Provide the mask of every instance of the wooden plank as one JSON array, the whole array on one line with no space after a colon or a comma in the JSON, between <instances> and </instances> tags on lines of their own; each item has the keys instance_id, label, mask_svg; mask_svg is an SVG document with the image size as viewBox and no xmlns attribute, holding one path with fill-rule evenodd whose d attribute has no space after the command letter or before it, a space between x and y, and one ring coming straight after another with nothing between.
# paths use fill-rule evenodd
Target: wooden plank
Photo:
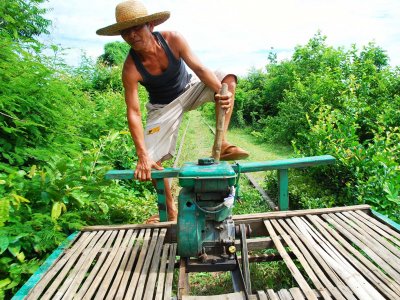
<instances>
[{"instance_id":1,"label":"wooden plank","mask_svg":"<svg viewBox=\"0 0 400 300\"><path fill-rule=\"evenodd\" d=\"M258 299L261 300L268 300L269 298L263 290L259 290L257 291Z\"/></svg>"},{"instance_id":2,"label":"wooden plank","mask_svg":"<svg viewBox=\"0 0 400 300\"><path fill-rule=\"evenodd\" d=\"M245 283L246 290L248 294L251 294L251 282L249 264L248 255L248 251L246 237L246 227L243 223L238 226L240 227L241 241L242 269L243 276Z\"/></svg>"},{"instance_id":3,"label":"wooden plank","mask_svg":"<svg viewBox=\"0 0 400 300\"><path fill-rule=\"evenodd\" d=\"M292 251L294 252L297 257L316 288L320 291L324 299L332 299L329 293L326 289L321 283L320 279L326 283L328 289L335 295L337 299L345 299L330 282L312 257L307 249L296 235L292 229L284 222L286 221L282 219L277 221L275 220L271 220ZM280 224L284 228L289 235L287 235L279 225ZM293 241L289 240L290 237ZM279 224L274 223L279 222Z\"/></svg>"},{"instance_id":4,"label":"wooden plank","mask_svg":"<svg viewBox=\"0 0 400 300\"><path fill-rule=\"evenodd\" d=\"M289 291L292 296L294 300L303 300L305 299L304 296L299 288L295 287L294 288L290 288Z\"/></svg>"},{"instance_id":5,"label":"wooden plank","mask_svg":"<svg viewBox=\"0 0 400 300\"><path fill-rule=\"evenodd\" d=\"M138 233L138 230L129 229L124 240L128 242L126 243L124 242L121 246L115 260L112 265L109 269L108 273L111 277L113 283L107 295L106 300L115 299L115 295L118 290L128 262L134 243ZM120 265L118 262L121 260ZM121 259L122 256L122 261Z\"/></svg>"},{"instance_id":6,"label":"wooden plank","mask_svg":"<svg viewBox=\"0 0 400 300\"><path fill-rule=\"evenodd\" d=\"M51 299L58 300L62 298L64 294L70 286L78 272L81 267L85 262L91 249L95 246L100 237L102 236L103 232L99 231L100 232L96 232L96 234L90 242L85 248L82 252L78 260L74 265L72 269L62 278L64 281L61 286L58 287L56 293L51 298Z\"/></svg>"},{"instance_id":7,"label":"wooden plank","mask_svg":"<svg viewBox=\"0 0 400 300\"><path fill-rule=\"evenodd\" d=\"M171 227L176 226L176 222L162 222L151 224L128 224L108 225L86 226L81 229L82 232L90 231L109 230L118 230L139 229L139 230L144 229L166 228L168 228L167 229Z\"/></svg>"},{"instance_id":8,"label":"wooden plank","mask_svg":"<svg viewBox=\"0 0 400 300\"><path fill-rule=\"evenodd\" d=\"M164 244L161 260L161 262L158 277L157 286L155 300L161 300L163 296L164 287L165 281L166 270L167 260L170 244Z\"/></svg>"},{"instance_id":9,"label":"wooden plank","mask_svg":"<svg viewBox=\"0 0 400 300\"><path fill-rule=\"evenodd\" d=\"M310 215L307 216L310 220L331 242L346 258L349 261L363 274L368 277L370 282L378 289L390 299L395 299L396 297L400 297L400 287L392 279L387 276L353 247L334 230L330 227L318 217ZM331 239L330 234L332 237Z\"/></svg>"},{"instance_id":10,"label":"wooden plank","mask_svg":"<svg viewBox=\"0 0 400 300\"><path fill-rule=\"evenodd\" d=\"M279 300L279 298L272 289L267 289L267 293L268 297L272 300Z\"/></svg>"},{"instance_id":11,"label":"wooden plank","mask_svg":"<svg viewBox=\"0 0 400 300\"><path fill-rule=\"evenodd\" d=\"M256 219L273 219L290 217L299 216L303 216L308 214L319 215L323 214L340 212L344 211L363 210L370 210L370 205L354 205L356 206L336 207L332 208L310 209L303 210L281 211L271 212L248 214L240 215L236 215L232 216L235 223L240 222L237 224L245 223L249 220Z\"/></svg>"},{"instance_id":12,"label":"wooden plank","mask_svg":"<svg viewBox=\"0 0 400 300\"><path fill-rule=\"evenodd\" d=\"M328 265L322 258L315 249L312 244L294 223L292 219L287 219L286 221L297 237L303 242L305 246L318 263L322 268L324 270L319 270L318 265L315 268L315 270L319 276L319 278L336 299L350 299L354 300L356 299L348 287L344 285L340 279L332 270ZM324 275L322 271L326 273L329 279ZM335 286L329 281L332 280ZM343 296L340 295L343 294Z\"/></svg>"},{"instance_id":13,"label":"wooden plank","mask_svg":"<svg viewBox=\"0 0 400 300\"><path fill-rule=\"evenodd\" d=\"M335 214L350 226L354 228L371 243L375 245L376 247L381 249L380 252L384 251L387 256L391 257L395 256L400 257L400 251L394 246L380 236L364 224L349 214L341 213ZM393 259L394 263L393 267L400 269L400 259Z\"/></svg>"},{"instance_id":14,"label":"wooden plank","mask_svg":"<svg viewBox=\"0 0 400 300\"><path fill-rule=\"evenodd\" d=\"M76 241L73 245L72 248L65 252L59 260L54 264L34 287L33 287L28 295L27 299L38 299L40 295L41 295L48 284L56 275L59 271L68 261L71 256L76 252L82 251L85 247L81 245L87 241L88 244L90 242L89 237L89 233L83 233ZM94 232L90 238L90 239L94 236Z\"/></svg>"},{"instance_id":15,"label":"wooden plank","mask_svg":"<svg viewBox=\"0 0 400 300\"><path fill-rule=\"evenodd\" d=\"M312 291L312 290L292 260L287 253L284 247L277 237L273 228L270 221L268 220L264 220L264 223L277 249L284 260L288 268L297 282L304 293L309 299L317 299Z\"/></svg>"},{"instance_id":16,"label":"wooden plank","mask_svg":"<svg viewBox=\"0 0 400 300\"><path fill-rule=\"evenodd\" d=\"M293 300L293 299L289 291L285 289L282 289L277 292L277 293L280 299L283 300Z\"/></svg>"},{"instance_id":17,"label":"wooden plank","mask_svg":"<svg viewBox=\"0 0 400 300\"><path fill-rule=\"evenodd\" d=\"M75 262L80 256L86 247L91 241L95 236L98 232L92 232L80 245L78 249L69 257L68 258L67 262L63 265L61 270L58 273L56 277L56 272L50 272L55 276L55 280L53 276L54 280L41 299L50 299L56 291L58 287L62 282L65 278L65 277L73 266L74 266Z\"/></svg>"},{"instance_id":18,"label":"wooden plank","mask_svg":"<svg viewBox=\"0 0 400 300\"><path fill-rule=\"evenodd\" d=\"M389 240L395 244L399 247L400 247L400 239L398 239L394 236L387 232L387 231L381 228L385 226L384 224L380 224L381 225L380 227L363 216L367 216L367 215L361 212L353 211L351 212L350 212L353 216L362 222L366 225L374 230L379 234ZM389 226L386 228L390 230Z\"/></svg>"},{"instance_id":19,"label":"wooden plank","mask_svg":"<svg viewBox=\"0 0 400 300\"><path fill-rule=\"evenodd\" d=\"M303 218L296 217L294 220L297 225L303 232L307 232L306 236L312 241L314 247L329 265L342 279L350 288L356 296L357 296L361 299L369 299L373 300L384 299L376 289L354 268L351 265L317 230Z\"/></svg>"},{"instance_id":20,"label":"wooden plank","mask_svg":"<svg viewBox=\"0 0 400 300\"><path fill-rule=\"evenodd\" d=\"M373 260L386 272L394 279L400 283L400 275L397 270L392 267L386 260L391 258L385 258L387 259L382 258L380 254L376 253L376 249L374 249L374 245L368 242L365 238L344 222L335 215L331 214L325 215L325 214L321 216L329 223L335 226L336 229L348 239L358 246L362 250Z\"/></svg>"},{"instance_id":21,"label":"wooden plank","mask_svg":"<svg viewBox=\"0 0 400 300\"><path fill-rule=\"evenodd\" d=\"M189 295L190 290L189 283L189 277L187 269L187 258L182 257L180 258L179 269L178 289L178 299L182 299L183 297L184 296Z\"/></svg>"},{"instance_id":22,"label":"wooden plank","mask_svg":"<svg viewBox=\"0 0 400 300\"><path fill-rule=\"evenodd\" d=\"M165 228L161 229L160 234L158 238L151 265L149 275L147 280L145 293L143 298L146 299L153 299L153 295L155 291L155 286L158 273L159 265L161 256L160 256L166 233L167 230L168 229Z\"/></svg>"},{"instance_id":23,"label":"wooden plank","mask_svg":"<svg viewBox=\"0 0 400 300\"><path fill-rule=\"evenodd\" d=\"M155 247L157 243L159 233L159 229L154 229L151 240L149 248L147 252L146 256L140 276L136 290L134 299L136 300L143 299L141 298L145 299L147 298L143 298L143 292L145 287L146 279L147 281L149 267L152 260L153 255Z\"/></svg>"},{"instance_id":24,"label":"wooden plank","mask_svg":"<svg viewBox=\"0 0 400 300\"><path fill-rule=\"evenodd\" d=\"M125 296L124 299L132 299L136 290L139 279L144 262L149 244L151 232L151 229L146 229L146 232L143 240L143 244L141 245L141 249L137 263L131 279Z\"/></svg>"},{"instance_id":25,"label":"wooden plank","mask_svg":"<svg viewBox=\"0 0 400 300\"><path fill-rule=\"evenodd\" d=\"M147 229L141 229L139 233L138 237L136 238L135 243L130 255L129 260L126 267L121 281L115 299L123 299L125 292L127 288L128 282L131 276L136 258L139 250L143 242L144 237L146 230Z\"/></svg>"},{"instance_id":26,"label":"wooden plank","mask_svg":"<svg viewBox=\"0 0 400 300\"><path fill-rule=\"evenodd\" d=\"M102 268L104 262L108 254L108 250L110 249L113 242L118 233L118 231L111 231L111 234L107 241L107 242L103 249L104 250L101 254L97 260L95 265L79 290L75 297L77 299L82 299L84 295L87 291L93 281L97 276L98 271Z\"/></svg>"},{"instance_id":27,"label":"wooden plank","mask_svg":"<svg viewBox=\"0 0 400 300\"><path fill-rule=\"evenodd\" d=\"M170 300L171 299L172 289L173 273L175 262L177 244L175 243L171 245L170 249L170 253L168 261L168 265L165 283L164 295L164 299L166 300Z\"/></svg>"},{"instance_id":28,"label":"wooden plank","mask_svg":"<svg viewBox=\"0 0 400 300\"><path fill-rule=\"evenodd\" d=\"M400 258L400 250L395 246L390 243L385 239L382 237L382 233L377 233L374 229L374 227L370 227L360 220L355 216L354 215L349 213L350 212L343 212L342 215L348 219L353 221L354 223L352 224L356 224L355 228L362 234L368 233L366 237L370 237L372 241L373 240L379 242L376 244L380 245L379 244L383 246L387 249L394 255ZM381 232L385 233L383 230ZM400 268L400 263L399 266Z\"/></svg>"},{"instance_id":29,"label":"wooden plank","mask_svg":"<svg viewBox=\"0 0 400 300\"><path fill-rule=\"evenodd\" d=\"M91 299L94 294L95 293L96 293L100 284L107 272L107 271L111 264L117 252L122 241L124 234L125 236L125 231L121 230L122 231L118 231L116 240L115 240L110 252L106 255L106 259L98 272L91 285L84 296L84 299Z\"/></svg>"},{"instance_id":30,"label":"wooden plank","mask_svg":"<svg viewBox=\"0 0 400 300\"><path fill-rule=\"evenodd\" d=\"M111 231L104 232L100 231L99 233L101 236L100 240L95 243L91 250L90 247L85 249L86 254L87 252L86 259L82 263L78 262L76 267L78 267L78 271L76 275L73 279L64 295L63 294L63 299L71 299L78 289L82 283L87 272L100 249L101 249L111 235Z\"/></svg>"}]
</instances>

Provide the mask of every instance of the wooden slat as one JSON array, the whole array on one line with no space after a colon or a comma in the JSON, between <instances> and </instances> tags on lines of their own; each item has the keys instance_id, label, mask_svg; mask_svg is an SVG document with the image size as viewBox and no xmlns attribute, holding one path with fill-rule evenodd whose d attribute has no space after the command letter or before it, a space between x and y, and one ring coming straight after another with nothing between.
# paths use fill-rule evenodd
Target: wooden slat
<instances>
[{"instance_id":1,"label":"wooden slat","mask_svg":"<svg viewBox=\"0 0 400 300\"><path fill-rule=\"evenodd\" d=\"M374 284L374 286L389 297L389 299L395 299L396 297L400 297L400 294L396 294L395 291L400 292L400 290L395 287L396 283L388 277L377 268L367 259L353 247L336 232L318 217L311 215L307 216L310 220L330 241L346 258L350 262L366 277L368 278L370 282ZM392 287L392 291L389 287ZM389 286L385 285L388 284Z\"/></svg>"},{"instance_id":2,"label":"wooden slat","mask_svg":"<svg viewBox=\"0 0 400 300\"><path fill-rule=\"evenodd\" d=\"M139 300L143 298L143 293L145 286L145 284L148 274L149 267L152 260L153 255L155 247L157 243L159 233L159 229L154 229L152 236L152 238L146 256L141 273L139 279L137 287L135 293L135 300Z\"/></svg>"},{"instance_id":3,"label":"wooden slat","mask_svg":"<svg viewBox=\"0 0 400 300\"><path fill-rule=\"evenodd\" d=\"M98 272L102 267L108 253L109 248L110 249L113 242L118 233L118 231L110 231L111 234L107 241L106 245L105 245L101 254L97 260L95 265L79 290L75 297L75 299L82 299L84 295L87 291L96 277Z\"/></svg>"},{"instance_id":4,"label":"wooden slat","mask_svg":"<svg viewBox=\"0 0 400 300\"><path fill-rule=\"evenodd\" d=\"M125 296L124 299L128 299L131 300L133 297L137 287L137 283L138 283L142 268L144 263L148 248L150 239L151 229L146 229L146 231L141 249L138 260L137 262L131 279Z\"/></svg>"},{"instance_id":5,"label":"wooden slat","mask_svg":"<svg viewBox=\"0 0 400 300\"><path fill-rule=\"evenodd\" d=\"M400 259L393 259L391 252L381 245L381 243L372 236L373 232L371 229L366 231L361 228L356 224L348 219L343 215L338 213L333 216L336 216L339 223L343 225L361 240L365 244L369 247L387 263L392 266L396 270L400 270Z\"/></svg>"},{"instance_id":6,"label":"wooden slat","mask_svg":"<svg viewBox=\"0 0 400 300\"><path fill-rule=\"evenodd\" d=\"M111 250L106 257L106 259L104 263L97 274L88 290L85 295L83 299L91 299L91 298L97 290L100 285L100 284L107 272L107 271L111 264L117 252L122 241L124 234L125 236L125 231L120 230L122 231L118 231L118 234L113 246L112 246Z\"/></svg>"},{"instance_id":7,"label":"wooden slat","mask_svg":"<svg viewBox=\"0 0 400 300\"><path fill-rule=\"evenodd\" d=\"M346 287L337 275L336 275L328 265L322 258L315 249L312 244L294 223L292 219L287 219L286 221L290 227L295 233L297 236L304 244L310 253L322 268L322 270L316 266L315 271L319 273L319 278L325 285L335 298L340 299L352 299L352 300L356 299L351 292L347 286ZM335 285L335 286L331 284L330 279ZM328 275L327 276L322 273L324 272ZM340 294L342 292L343 296Z\"/></svg>"},{"instance_id":8,"label":"wooden slat","mask_svg":"<svg viewBox=\"0 0 400 300\"><path fill-rule=\"evenodd\" d=\"M385 227L385 225L379 226L364 217L364 215L367 216L366 214L362 213L363 212L358 213L354 211L351 211L350 214L366 225L374 230L379 234L389 240L395 244L399 247L400 247L400 240L386 231L387 230L382 229L382 226ZM390 229L390 228L386 226L389 231Z\"/></svg>"},{"instance_id":9,"label":"wooden slat","mask_svg":"<svg viewBox=\"0 0 400 300\"><path fill-rule=\"evenodd\" d=\"M120 284L119 288L116 295L115 299L123 299L125 292L127 288L129 279L132 273L134 267L134 263L138 254L140 248L143 242L144 237L146 230L147 229L141 229L139 233L138 237L137 237L133 248L130 255L129 260L126 267L122 278Z\"/></svg>"},{"instance_id":10,"label":"wooden slat","mask_svg":"<svg viewBox=\"0 0 400 300\"><path fill-rule=\"evenodd\" d=\"M149 273L148 280L147 280L145 293L143 298L146 299L153 299L153 295L155 291L155 286L158 273L158 271L160 267L159 265L161 256L160 256L166 233L167 230L165 228L161 229L160 234L158 237L156 246L153 257L152 262Z\"/></svg>"},{"instance_id":11,"label":"wooden slat","mask_svg":"<svg viewBox=\"0 0 400 300\"><path fill-rule=\"evenodd\" d=\"M259 290L258 292L257 290L258 299L261 300L268 300L269 298L263 290Z\"/></svg>"},{"instance_id":12,"label":"wooden slat","mask_svg":"<svg viewBox=\"0 0 400 300\"><path fill-rule=\"evenodd\" d=\"M272 289L267 289L267 293L268 297L272 300L279 300L279 298Z\"/></svg>"},{"instance_id":13,"label":"wooden slat","mask_svg":"<svg viewBox=\"0 0 400 300\"><path fill-rule=\"evenodd\" d=\"M178 288L178 298L182 298L184 296L189 295L190 291L189 284L189 275L187 269L187 258L181 257L179 263L179 269Z\"/></svg>"},{"instance_id":14,"label":"wooden slat","mask_svg":"<svg viewBox=\"0 0 400 300\"><path fill-rule=\"evenodd\" d=\"M299 227L301 227L311 241L312 239L315 248L328 264L342 279L350 288L353 292L356 295L361 299L369 299L373 300L384 299L373 286L368 283L361 274L357 272L333 246L311 225L303 218L297 218L296 216L295 221Z\"/></svg>"},{"instance_id":15,"label":"wooden slat","mask_svg":"<svg viewBox=\"0 0 400 300\"><path fill-rule=\"evenodd\" d=\"M166 300L170 300L171 298L172 291L173 273L175 262L175 260L177 245L176 243L172 244L171 243L170 252L170 253L168 261L168 265L165 283L164 295L164 299Z\"/></svg>"},{"instance_id":16,"label":"wooden slat","mask_svg":"<svg viewBox=\"0 0 400 300\"><path fill-rule=\"evenodd\" d=\"M396 237L399 241L400 239L400 234L399 232L394 230L385 223L385 224L370 216L364 212L360 210L355 210L355 212L367 220L384 230L389 234L394 237Z\"/></svg>"},{"instance_id":17,"label":"wooden slat","mask_svg":"<svg viewBox=\"0 0 400 300\"><path fill-rule=\"evenodd\" d=\"M165 280L167 263L167 259L169 250L170 244L164 244L161 260L161 262L158 277L157 286L155 300L161 300L163 296Z\"/></svg>"},{"instance_id":18,"label":"wooden slat","mask_svg":"<svg viewBox=\"0 0 400 300\"><path fill-rule=\"evenodd\" d=\"M286 264L288 268L297 282L304 293L309 299L317 299L312 291L312 290L302 275L299 271L294 263L290 257L287 253L284 247L277 237L273 228L270 221L268 220L264 220L264 223L266 227L269 234L274 242L274 243L276 247Z\"/></svg>"},{"instance_id":19,"label":"wooden slat","mask_svg":"<svg viewBox=\"0 0 400 300\"><path fill-rule=\"evenodd\" d=\"M289 235L288 237L283 231L283 230L278 224L274 225L278 230L280 234L285 240L290 248L295 253L303 267L307 273L314 285L321 293L324 299L332 299L329 293L326 289L321 283L320 279L327 284L328 289L329 289L333 292L337 299L344 299L343 297L337 290L330 282L312 257L307 249L296 235L292 229L287 225L283 219L282 219L278 221ZM290 237L293 239L293 242L287 238ZM271 222L278 222L276 221L271 219ZM319 276L317 278L316 274ZM292 249L296 249L295 251Z\"/></svg>"},{"instance_id":20,"label":"wooden slat","mask_svg":"<svg viewBox=\"0 0 400 300\"><path fill-rule=\"evenodd\" d=\"M340 212L344 211L361 210L369 210L371 206L367 205L356 205L354 206L339 207L329 208L313 209L285 211L267 212L263 213L259 213L240 215L236 215L232 216L232 217L236 224L237 222L242 223L248 220L257 219L271 219L284 218L298 216L304 216L311 213L314 215L319 215L323 214Z\"/></svg>"},{"instance_id":21,"label":"wooden slat","mask_svg":"<svg viewBox=\"0 0 400 300\"><path fill-rule=\"evenodd\" d=\"M289 291L285 289L282 289L277 292L277 293L280 299L283 300L293 300L293 299Z\"/></svg>"},{"instance_id":22,"label":"wooden slat","mask_svg":"<svg viewBox=\"0 0 400 300\"><path fill-rule=\"evenodd\" d=\"M353 215L348 212L343 212L342 214L338 214L342 219L347 218L347 219L352 221L353 226L361 233L359 234L366 234L370 239L372 241L379 246L381 245L385 247L386 249L390 251L389 255L394 254L392 255L397 256L398 259L396 260L394 256L395 261L400 261L400 256L400 250L396 247L383 238L382 235L374 231L373 229L362 222L357 218ZM400 263L398 263L398 267L400 268ZM347 223L350 224L350 222Z\"/></svg>"},{"instance_id":23,"label":"wooden slat","mask_svg":"<svg viewBox=\"0 0 400 300\"><path fill-rule=\"evenodd\" d=\"M64 281L60 287L58 287L57 291L54 296L51 297L52 299L57 300L61 299L74 280L75 277L78 273L82 265L84 265L92 249L93 249L97 242L100 238L102 236L103 232L100 231L96 233L96 234L90 242L85 248L78 260L71 270L64 279Z\"/></svg>"},{"instance_id":24,"label":"wooden slat","mask_svg":"<svg viewBox=\"0 0 400 300\"><path fill-rule=\"evenodd\" d=\"M109 256L114 256L101 283L101 287L96 294L95 299L104 299L109 288L112 284L116 271L120 264L124 253L127 246L134 232L131 228L130 230L125 231L125 233L120 244L119 244L118 248L112 250Z\"/></svg>"},{"instance_id":25,"label":"wooden slat","mask_svg":"<svg viewBox=\"0 0 400 300\"><path fill-rule=\"evenodd\" d=\"M76 241L72 246L72 248L65 251L65 252L59 259L46 273L39 281L31 290L27 295L27 299L38 299L43 292L47 285L56 275L59 271L67 262L72 255L77 251L81 251L79 249L88 237L90 233L83 233ZM92 233L92 238L94 235Z\"/></svg>"},{"instance_id":26,"label":"wooden slat","mask_svg":"<svg viewBox=\"0 0 400 300\"><path fill-rule=\"evenodd\" d=\"M74 295L81 284L85 276L97 254L102 247L106 242L110 236L112 232L108 231L109 232L98 232L101 236L100 240L96 242L92 249L88 248L84 250L87 252L86 259L82 263L78 262L76 266L78 268L78 272L71 283L70 283L68 288L63 296L63 299L72 299L73 295Z\"/></svg>"},{"instance_id":27,"label":"wooden slat","mask_svg":"<svg viewBox=\"0 0 400 300\"><path fill-rule=\"evenodd\" d=\"M58 274L55 278L53 277L54 280L41 299L50 299L57 290L58 287L62 282L65 278L65 277L73 266L74 266L76 260L79 258L86 247L92 240L95 236L96 236L97 232L92 232L82 243L76 251L69 257L67 261ZM54 275L55 277L55 273L53 273Z\"/></svg>"},{"instance_id":28,"label":"wooden slat","mask_svg":"<svg viewBox=\"0 0 400 300\"><path fill-rule=\"evenodd\" d=\"M333 214L324 215L326 214L322 215L322 216L326 221L335 226L335 228L349 240L353 242L356 245L363 251L373 260L386 272L394 279L398 282L400 282L400 275L397 270L393 268L387 263L385 259L382 259L380 255L374 251L374 247L363 237L352 228L345 223L341 221L338 217ZM363 242L366 241L367 243Z\"/></svg>"},{"instance_id":29,"label":"wooden slat","mask_svg":"<svg viewBox=\"0 0 400 300\"><path fill-rule=\"evenodd\" d=\"M303 300L305 299L304 296L299 288L295 287L296 288L290 288L289 291L291 294L294 300Z\"/></svg>"},{"instance_id":30,"label":"wooden slat","mask_svg":"<svg viewBox=\"0 0 400 300\"><path fill-rule=\"evenodd\" d=\"M128 243L122 243L120 251L119 249L118 257L110 268L108 273L113 275L113 282L111 287L107 295L106 299L108 300L115 299L115 295L118 290L128 262L129 257L131 253L136 237L138 233L138 230L133 230L131 229L127 231L127 234L124 240ZM120 261L122 256L121 264L116 263Z\"/></svg>"}]
</instances>

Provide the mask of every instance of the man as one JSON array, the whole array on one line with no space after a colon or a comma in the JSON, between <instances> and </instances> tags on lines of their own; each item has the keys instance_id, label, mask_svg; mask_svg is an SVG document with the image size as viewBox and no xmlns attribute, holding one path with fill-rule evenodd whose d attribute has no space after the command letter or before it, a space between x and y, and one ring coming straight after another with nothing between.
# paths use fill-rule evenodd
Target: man
<instances>
[{"instance_id":1,"label":"man","mask_svg":"<svg viewBox=\"0 0 400 300\"><path fill-rule=\"evenodd\" d=\"M236 82L236 76L232 74L226 75L212 72L203 65L191 50L187 42L179 33L170 31L160 32L153 32L154 27L166 21L171 14L166 11L152 14L148 14L142 2L129 0L116 5L116 23L98 30L97 35L120 35L132 47L123 66L122 76L127 110L127 116L130 132L136 148L138 160L135 172L135 178L142 181L151 180L151 168L162 170L161 162L174 156L179 126L184 112L194 109L207 101L215 100L217 109L219 105L226 110L225 119L225 133L228 127L232 112ZM221 148L221 160L233 160L246 158L249 154L242 149L228 143L224 135ZM145 130L142 125L138 93L138 83L142 84L148 91L150 100L147 106L147 124ZM177 210L168 184L165 180L165 190L168 218L173 221L177 219ZM219 94L222 83L228 83L228 95L224 96ZM193 79L186 69L185 64L197 75L198 79Z\"/></svg>"}]
</instances>

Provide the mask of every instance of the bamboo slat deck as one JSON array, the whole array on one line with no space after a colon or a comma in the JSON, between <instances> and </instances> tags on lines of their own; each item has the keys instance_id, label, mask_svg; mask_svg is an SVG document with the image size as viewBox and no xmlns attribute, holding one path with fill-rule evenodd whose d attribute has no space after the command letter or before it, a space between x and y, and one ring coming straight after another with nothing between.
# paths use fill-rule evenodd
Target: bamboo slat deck
<instances>
[{"instance_id":1,"label":"bamboo slat deck","mask_svg":"<svg viewBox=\"0 0 400 300\"><path fill-rule=\"evenodd\" d=\"M277 254L260 256L249 254L249 263L272 260L283 260L293 277L296 286L275 291L266 286L261 290L253 290L247 299L363 299L400 299L400 234L397 226L392 226L375 217L367 205L326 209L279 212L234 216L236 224L250 224L253 230L253 237L247 239L248 250L275 249ZM170 222L153 225L130 225L89 227L78 233L70 244L52 263L50 267L33 277L13 298L19 299L172 299L178 286L188 284L184 269L178 262L176 242L176 225ZM188 300L201 299L245 299L245 294L233 290L224 295L202 296L181 294L179 298ZM179 272L173 272L175 268L180 268Z\"/></svg>"}]
</instances>

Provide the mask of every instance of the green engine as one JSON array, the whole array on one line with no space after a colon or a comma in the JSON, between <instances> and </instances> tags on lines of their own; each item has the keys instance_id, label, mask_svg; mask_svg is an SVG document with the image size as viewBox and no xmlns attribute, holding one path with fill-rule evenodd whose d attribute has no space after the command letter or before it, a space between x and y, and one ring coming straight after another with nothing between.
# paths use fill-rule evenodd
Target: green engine
<instances>
[{"instance_id":1,"label":"green engine","mask_svg":"<svg viewBox=\"0 0 400 300\"><path fill-rule=\"evenodd\" d=\"M232 218L232 210L235 200L235 191L236 173L227 162L214 163L213 158L199 159L198 164L192 163L187 163L180 169L179 176L179 183L182 188L178 198L179 207L178 214L178 252L181 257L199 257L204 261L217 261L221 258L224 259L231 258L235 250L234 244L235 238L235 226Z\"/></svg>"}]
</instances>

